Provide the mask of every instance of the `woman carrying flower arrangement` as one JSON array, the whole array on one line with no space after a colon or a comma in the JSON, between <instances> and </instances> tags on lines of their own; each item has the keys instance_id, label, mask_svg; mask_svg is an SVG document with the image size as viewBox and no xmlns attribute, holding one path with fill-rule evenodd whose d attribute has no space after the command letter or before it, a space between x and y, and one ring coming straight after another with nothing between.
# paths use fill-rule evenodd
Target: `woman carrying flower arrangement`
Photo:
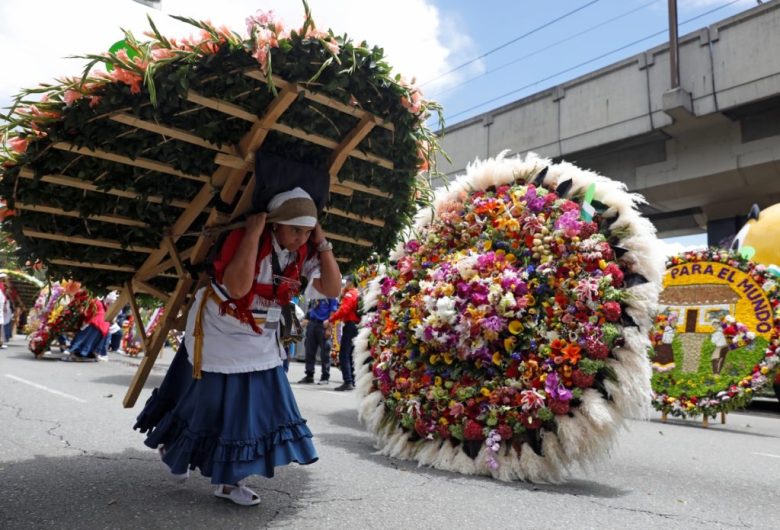
<instances>
[{"instance_id":1,"label":"woman carrying flower arrangement","mask_svg":"<svg viewBox=\"0 0 780 530\"><path fill-rule=\"evenodd\" d=\"M74 338L66 352L66 356L61 358L62 361L71 362L88 362L107 361L107 345L110 323L105 320L106 308L117 299L117 293L113 290L102 299L98 298L89 300L86 310L83 316L84 325Z\"/></svg>"},{"instance_id":2,"label":"woman carrying flower arrangement","mask_svg":"<svg viewBox=\"0 0 780 530\"><path fill-rule=\"evenodd\" d=\"M287 313L292 298L300 291L300 277L307 277L318 291L331 298L338 295L341 278L337 262L317 220L317 209L311 197L301 187L275 195L268 204L267 212L249 216L245 226L230 233L213 261L214 279L197 293L187 321L185 338L160 389L155 389L134 427L148 434L144 444L157 449L175 479L184 481L190 469L198 468L216 487L214 494L242 505L257 505L260 496L239 482L250 475L274 476L274 467L296 462L309 465L318 459L306 422L301 416L282 365L285 354L281 339L290 317Z\"/></svg>"}]
</instances>

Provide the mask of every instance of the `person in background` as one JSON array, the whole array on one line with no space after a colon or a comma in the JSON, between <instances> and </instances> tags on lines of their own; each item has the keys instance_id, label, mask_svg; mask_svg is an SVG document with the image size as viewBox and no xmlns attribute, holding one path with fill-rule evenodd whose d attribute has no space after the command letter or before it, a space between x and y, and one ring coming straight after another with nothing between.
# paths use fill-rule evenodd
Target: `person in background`
<instances>
[{"instance_id":1,"label":"person in background","mask_svg":"<svg viewBox=\"0 0 780 530\"><path fill-rule=\"evenodd\" d=\"M346 276L345 283L342 293L340 306L330 317L331 324L339 321L343 322L343 326L340 344L339 360L343 381L342 385L335 388L336 391L349 391L354 389L355 380L352 354L353 350L353 340L357 334L357 325L359 321L358 310L359 294L352 276Z\"/></svg>"},{"instance_id":2,"label":"person in background","mask_svg":"<svg viewBox=\"0 0 780 530\"><path fill-rule=\"evenodd\" d=\"M105 319L106 310L117 298L117 291L112 291L102 298L90 299L84 318L85 326L77 333L66 352L66 356L59 359L68 362L86 362L107 361L108 332L111 325Z\"/></svg>"},{"instance_id":3,"label":"person in background","mask_svg":"<svg viewBox=\"0 0 780 530\"><path fill-rule=\"evenodd\" d=\"M109 338L108 351L121 353L121 344L124 331L123 325L128 316L130 311L130 305L125 305L120 311L114 322L109 329L110 336Z\"/></svg>"},{"instance_id":4,"label":"person in background","mask_svg":"<svg viewBox=\"0 0 780 530\"><path fill-rule=\"evenodd\" d=\"M3 329L0 332L0 349L5 349L7 348L4 329L6 324L9 320L12 313L10 308L11 304L6 292L6 283L7 273L0 273L0 325Z\"/></svg>"},{"instance_id":5,"label":"person in background","mask_svg":"<svg viewBox=\"0 0 780 530\"><path fill-rule=\"evenodd\" d=\"M296 340L291 340L285 345L286 357L283 362L283 367L285 372L288 372L290 361L295 359L296 353ZM305 319L305 314L299 305L299 297L297 296L292 298L293 308L295 314L295 318L299 324L301 322Z\"/></svg>"},{"instance_id":6,"label":"person in background","mask_svg":"<svg viewBox=\"0 0 780 530\"><path fill-rule=\"evenodd\" d=\"M16 309L20 304L19 296L6 273L0 273L0 288L3 292L7 301L3 306L4 315L3 336L4 343L7 343L12 337L16 314Z\"/></svg>"},{"instance_id":7,"label":"person in background","mask_svg":"<svg viewBox=\"0 0 780 530\"><path fill-rule=\"evenodd\" d=\"M323 385L329 383L330 371L330 349L325 339L325 324L331 315L338 307L338 301L334 298L321 298L311 302L306 321L305 356L306 360L305 375L298 383L303 384L309 384L314 383L315 364L318 351L320 355L321 367L321 376L318 384Z\"/></svg>"}]
</instances>

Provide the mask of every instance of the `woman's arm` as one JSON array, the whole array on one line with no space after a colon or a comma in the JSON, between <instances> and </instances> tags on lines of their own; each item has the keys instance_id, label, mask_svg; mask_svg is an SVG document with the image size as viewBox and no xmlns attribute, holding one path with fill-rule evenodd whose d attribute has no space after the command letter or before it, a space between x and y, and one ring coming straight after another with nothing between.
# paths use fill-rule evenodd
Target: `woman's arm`
<instances>
[{"instance_id":1,"label":"woman's arm","mask_svg":"<svg viewBox=\"0 0 780 530\"><path fill-rule=\"evenodd\" d=\"M238 299L248 294L252 286L256 269L256 263L260 238L264 229L267 214L263 212L249 216L246 222L244 235L234 256L225 269L223 277L223 284L231 298Z\"/></svg>"},{"instance_id":2,"label":"woman's arm","mask_svg":"<svg viewBox=\"0 0 780 530\"><path fill-rule=\"evenodd\" d=\"M322 294L330 298L337 298L341 289L341 276L338 264L331 248L319 251L321 275L320 278L316 278L313 282L314 287ZM318 223L312 233L311 240L315 247L319 247L326 242L324 234L319 223Z\"/></svg>"}]
</instances>

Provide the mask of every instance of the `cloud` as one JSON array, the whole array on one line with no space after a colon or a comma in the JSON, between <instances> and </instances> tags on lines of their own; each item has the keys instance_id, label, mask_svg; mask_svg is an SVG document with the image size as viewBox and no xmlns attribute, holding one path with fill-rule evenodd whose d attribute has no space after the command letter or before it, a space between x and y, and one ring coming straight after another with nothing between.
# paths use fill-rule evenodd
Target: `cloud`
<instances>
[{"instance_id":1,"label":"cloud","mask_svg":"<svg viewBox=\"0 0 780 530\"><path fill-rule=\"evenodd\" d=\"M4 0L0 5L0 47L3 51L3 75L0 79L0 107L7 107L13 95L23 88L30 88L59 77L80 75L85 60L64 58L68 56L103 52L122 37L120 27L129 30L139 37L149 28L145 18L149 13L165 35L185 36L195 32L193 28L166 16L172 14L210 20L216 24L225 24L240 33L245 33L245 18L255 13L258 3L246 0L215 2L211 0L162 0L162 12L130 0L36 0ZM453 19L444 14L429 0L366 0L359 2L344 0L309 0L315 21L321 29L332 28L338 34L347 34L357 42L365 40L371 45L383 47L391 65L408 79L415 77L419 80L435 77L457 65L462 59L476 55L473 41L454 29ZM290 27L300 26L303 18L303 3L286 0L264 0L263 8L274 11Z\"/></svg>"}]
</instances>

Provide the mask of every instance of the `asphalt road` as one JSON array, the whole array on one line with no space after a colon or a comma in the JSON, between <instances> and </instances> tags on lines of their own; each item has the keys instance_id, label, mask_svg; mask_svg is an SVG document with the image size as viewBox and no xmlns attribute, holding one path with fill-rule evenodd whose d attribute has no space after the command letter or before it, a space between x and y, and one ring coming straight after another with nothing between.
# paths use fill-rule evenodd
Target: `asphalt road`
<instances>
[{"instance_id":1,"label":"asphalt road","mask_svg":"<svg viewBox=\"0 0 780 530\"><path fill-rule=\"evenodd\" d=\"M0 529L112 529L375 528L411 528L656 529L780 528L780 409L775 401L765 401L745 412L729 414L726 424L713 423L706 430L697 421L632 421L612 454L595 468L581 471L564 485L506 483L423 468L375 454L372 439L357 420L354 394L333 392L340 379L337 370L329 387L294 385L299 405L313 432L321 460L311 466L290 466L278 469L275 479L252 477L246 482L263 497L258 507L241 507L213 496L211 483L196 472L183 486L169 482L155 452L142 445L143 436L131 429L136 414L154 386L158 385L173 354L169 350L153 371L135 409L124 409L121 402L139 360L113 354L110 362L81 364L34 360L18 336L7 350L0 350ZM303 374L302 363L293 363L289 379L296 382Z\"/></svg>"}]
</instances>

